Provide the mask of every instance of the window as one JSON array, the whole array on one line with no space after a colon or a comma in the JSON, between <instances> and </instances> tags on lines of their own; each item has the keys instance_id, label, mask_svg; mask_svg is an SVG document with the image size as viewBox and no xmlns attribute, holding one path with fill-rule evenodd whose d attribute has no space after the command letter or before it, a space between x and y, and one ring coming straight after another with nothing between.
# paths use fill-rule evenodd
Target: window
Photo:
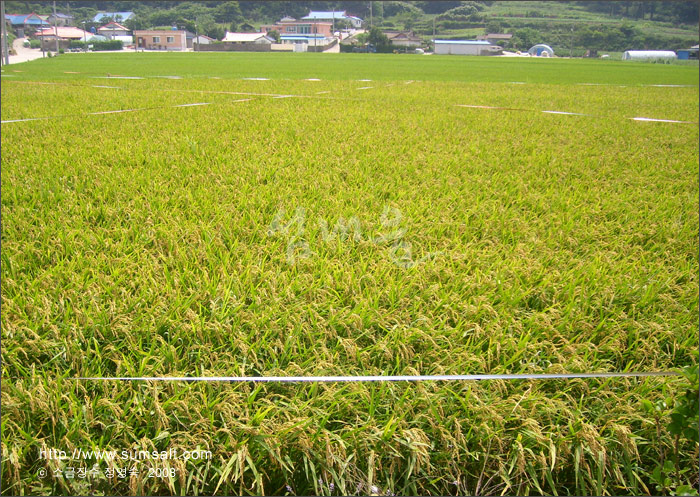
<instances>
[{"instance_id":1,"label":"window","mask_svg":"<svg viewBox=\"0 0 700 497\"><path fill-rule=\"evenodd\" d=\"M160 37L158 36L154 36L153 39L153 43L160 43Z\"/></svg>"},{"instance_id":2,"label":"window","mask_svg":"<svg viewBox=\"0 0 700 497\"><path fill-rule=\"evenodd\" d=\"M301 25L300 27L299 25L299 30L298 32L302 34L309 34L310 32L310 26L306 25Z\"/></svg>"},{"instance_id":3,"label":"window","mask_svg":"<svg viewBox=\"0 0 700 497\"><path fill-rule=\"evenodd\" d=\"M174 43L174 37L172 36L168 36L166 39L167 43Z\"/></svg>"},{"instance_id":4,"label":"window","mask_svg":"<svg viewBox=\"0 0 700 497\"><path fill-rule=\"evenodd\" d=\"M287 28L286 26L286 31L292 33L296 32L296 30L294 26L288 26Z\"/></svg>"}]
</instances>

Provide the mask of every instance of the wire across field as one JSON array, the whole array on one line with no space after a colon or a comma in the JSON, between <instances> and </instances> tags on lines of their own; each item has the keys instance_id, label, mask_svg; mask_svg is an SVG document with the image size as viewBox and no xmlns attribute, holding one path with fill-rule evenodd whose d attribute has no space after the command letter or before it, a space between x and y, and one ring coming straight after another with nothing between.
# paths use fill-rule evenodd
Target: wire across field
<instances>
[{"instance_id":1,"label":"wire across field","mask_svg":"<svg viewBox=\"0 0 700 497\"><path fill-rule=\"evenodd\" d=\"M642 400L672 399L683 393L681 376L511 379L507 376L672 371L698 362L698 100L696 68L650 64L337 54L215 54L127 54L123 55L70 55L4 68L2 86L2 494L392 494L641 494L658 492L649 478L661 451L671 454L675 441L642 408ZM505 375L491 381L280 383L83 381L76 378L226 377L411 377ZM124 478L104 476L105 469L127 467L122 461L71 461L42 457L47 451L211 451L211 459L150 459L128 463L139 471ZM681 441L679 465L697 474L697 444ZM54 475L70 466L92 468L97 463L101 474L71 479Z\"/></svg>"}]
</instances>

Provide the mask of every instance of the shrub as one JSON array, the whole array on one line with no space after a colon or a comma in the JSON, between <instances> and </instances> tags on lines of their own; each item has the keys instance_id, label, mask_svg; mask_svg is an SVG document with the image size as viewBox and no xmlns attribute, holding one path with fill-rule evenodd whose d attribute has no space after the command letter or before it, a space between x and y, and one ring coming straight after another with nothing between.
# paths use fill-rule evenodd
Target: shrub
<instances>
[{"instance_id":1,"label":"shrub","mask_svg":"<svg viewBox=\"0 0 700 497\"><path fill-rule=\"evenodd\" d=\"M30 48L36 49L41 47L41 43L40 40L36 39L31 39L29 43L30 44Z\"/></svg>"},{"instance_id":2,"label":"shrub","mask_svg":"<svg viewBox=\"0 0 700 497\"><path fill-rule=\"evenodd\" d=\"M94 51L119 50L123 49L123 42L119 40L110 40L106 41L96 41L91 43L93 52Z\"/></svg>"}]
</instances>

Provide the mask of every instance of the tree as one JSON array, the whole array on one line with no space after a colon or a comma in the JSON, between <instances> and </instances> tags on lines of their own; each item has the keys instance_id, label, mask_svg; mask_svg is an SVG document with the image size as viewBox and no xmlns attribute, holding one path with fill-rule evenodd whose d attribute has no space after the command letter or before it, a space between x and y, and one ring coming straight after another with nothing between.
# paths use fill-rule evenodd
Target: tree
<instances>
[{"instance_id":1,"label":"tree","mask_svg":"<svg viewBox=\"0 0 700 497\"><path fill-rule=\"evenodd\" d=\"M376 2L372 2L373 6L373 17L381 21L383 19L384 15L384 2L382 1L374 1Z\"/></svg>"},{"instance_id":2,"label":"tree","mask_svg":"<svg viewBox=\"0 0 700 497\"><path fill-rule=\"evenodd\" d=\"M223 3L217 7L214 15L216 22L230 22L234 21L238 23L243 20L243 15L240 8L238 1L229 1Z\"/></svg>"},{"instance_id":3,"label":"tree","mask_svg":"<svg viewBox=\"0 0 700 497\"><path fill-rule=\"evenodd\" d=\"M135 30L139 30L146 29L149 27L145 20L140 17L133 17L124 22L124 26L131 31Z\"/></svg>"},{"instance_id":4,"label":"tree","mask_svg":"<svg viewBox=\"0 0 700 497\"><path fill-rule=\"evenodd\" d=\"M406 17L403 24L404 24L404 29L408 31L413 29L415 25L418 18L418 14L411 12Z\"/></svg>"},{"instance_id":5,"label":"tree","mask_svg":"<svg viewBox=\"0 0 700 497\"><path fill-rule=\"evenodd\" d=\"M502 25L499 22L495 21L490 21L486 23L485 28L485 32L486 34L493 33L501 33L503 29Z\"/></svg>"},{"instance_id":6,"label":"tree","mask_svg":"<svg viewBox=\"0 0 700 497\"><path fill-rule=\"evenodd\" d=\"M280 43L281 41L281 37L280 33L276 30L272 30L267 32L267 35L275 40L275 43Z\"/></svg>"},{"instance_id":7,"label":"tree","mask_svg":"<svg viewBox=\"0 0 700 497\"><path fill-rule=\"evenodd\" d=\"M374 45L377 52L391 52L392 46L387 36L377 27L373 27L370 31L367 39L370 44Z\"/></svg>"},{"instance_id":8,"label":"tree","mask_svg":"<svg viewBox=\"0 0 700 497\"><path fill-rule=\"evenodd\" d=\"M456 7L460 6L462 2L458 1L420 1L416 2L416 6L422 9L425 13L430 14L440 14L445 12Z\"/></svg>"},{"instance_id":9,"label":"tree","mask_svg":"<svg viewBox=\"0 0 700 497\"><path fill-rule=\"evenodd\" d=\"M178 28L179 29L188 31L193 32L197 31L196 30L195 22L191 20L185 19L181 17L176 20L175 24Z\"/></svg>"},{"instance_id":10,"label":"tree","mask_svg":"<svg viewBox=\"0 0 700 497\"><path fill-rule=\"evenodd\" d=\"M524 28L515 31L514 36L513 44L518 47L522 50L526 50L536 44L540 42L541 35L538 31L532 28Z\"/></svg>"}]
</instances>

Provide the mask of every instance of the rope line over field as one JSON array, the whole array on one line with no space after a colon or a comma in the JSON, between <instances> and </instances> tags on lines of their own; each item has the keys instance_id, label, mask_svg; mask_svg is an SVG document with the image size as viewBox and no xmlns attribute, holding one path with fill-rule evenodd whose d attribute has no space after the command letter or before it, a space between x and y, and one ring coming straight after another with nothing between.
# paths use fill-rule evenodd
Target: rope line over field
<instances>
[{"instance_id":1,"label":"rope line over field","mask_svg":"<svg viewBox=\"0 0 700 497\"><path fill-rule=\"evenodd\" d=\"M493 380L524 380L528 379L537 380L560 379L603 378L630 377L648 377L679 376L676 372L606 372L600 373L541 374L488 374L444 375L362 376L246 376L239 377L223 376L175 377L84 377L71 378L72 380L83 381L159 381L186 382L218 382L241 383L329 383L352 382L408 382L431 381L470 381Z\"/></svg>"},{"instance_id":2,"label":"rope line over field","mask_svg":"<svg viewBox=\"0 0 700 497\"><path fill-rule=\"evenodd\" d=\"M517 108L503 107L480 105L456 104L457 107L469 108L473 109L496 110L513 111L536 112L559 115L584 116L588 117L601 118L606 117L598 115L564 111ZM652 118L646 117L625 117L624 119L640 122L660 122L686 124L698 124L698 122L667 119Z\"/></svg>"}]
</instances>

